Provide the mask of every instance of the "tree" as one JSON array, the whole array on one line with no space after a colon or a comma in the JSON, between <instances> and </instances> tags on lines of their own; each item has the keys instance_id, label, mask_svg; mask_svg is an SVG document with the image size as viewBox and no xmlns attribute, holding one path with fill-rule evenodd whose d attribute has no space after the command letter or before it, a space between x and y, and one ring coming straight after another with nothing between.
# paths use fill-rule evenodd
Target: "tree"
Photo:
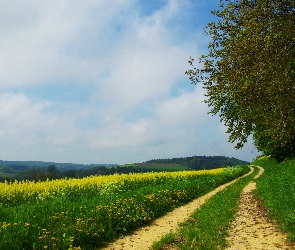
<instances>
[{"instance_id":1,"label":"tree","mask_svg":"<svg viewBox=\"0 0 295 250\"><path fill-rule=\"evenodd\" d=\"M57 172L57 169L55 165L49 165L47 168L47 172L49 173L53 173Z\"/></svg>"},{"instance_id":2,"label":"tree","mask_svg":"<svg viewBox=\"0 0 295 250\"><path fill-rule=\"evenodd\" d=\"M265 155L271 155L271 156L279 161L281 161L287 158L294 158L295 141L294 139L289 141L283 146L276 146L275 142L269 137L263 133L263 129L256 129L253 134L254 139L254 143L258 150L263 151Z\"/></svg>"},{"instance_id":3,"label":"tree","mask_svg":"<svg viewBox=\"0 0 295 250\"><path fill-rule=\"evenodd\" d=\"M207 90L205 102L212 108L210 113L214 115L219 114L226 127L230 142L237 141L236 148L242 148L248 138L252 134L256 145L260 150L270 152L279 152L283 147L289 157L294 155L295 129L295 6L295 0L221 0L219 9L212 12L217 17L217 21L212 22L207 25L205 31L212 39L208 46L209 54L201 56L200 62L204 65L200 68L196 68L191 57L189 62L194 68L186 72L192 83L203 82L203 87Z\"/></svg>"},{"instance_id":4,"label":"tree","mask_svg":"<svg viewBox=\"0 0 295 250\"><path fill-rule=\"evenodd\" d=\"M47 172L45 176L47 178L51 180L53 179L57 179L61 177L61 174L57 169L55 165L49 165L47 168Z\"/></svg>"}]
</instances>

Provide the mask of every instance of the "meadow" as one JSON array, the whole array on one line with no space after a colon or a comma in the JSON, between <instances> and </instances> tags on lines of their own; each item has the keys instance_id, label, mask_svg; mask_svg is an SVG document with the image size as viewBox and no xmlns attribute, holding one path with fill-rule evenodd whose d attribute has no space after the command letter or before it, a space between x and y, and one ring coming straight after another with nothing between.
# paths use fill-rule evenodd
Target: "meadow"
<instances>
[{"instance_id":1,"label":"meadow","mask_svg":"<svg viewBox=\"0 0 295 250\"><path fill-rule=\"evenodd\" d=\"M257 189L255 192L256 194L263 203L268 212L270 218L275 219L279 224L282 230L288 234L288 239L295 242L295 160L287 160L283 162L278 163L274 160L268 157L263 157L255 161L251 164L262 166L265 170L264 174L257 180Z\"/></svg>"},{"instance_id":2,"label":"meadow","mask_svg":"<svg viewBox=\"0 0 295 250\"><path fill-rule=\"evenodd\" d=\"M130 164L124 165L131 167L135 169L140 169L144 171L145 172L158 172L169 171L173 172L174 171L178 171L191 170L191 169L187 167L180 164L153 164L145 163L141 163L139 164Z\"/></svg>"},{"instance_id":3,"label":"meadow","mask_svg":"<svg viewBox=\"0 0 295 250\"><path fill-rule=\"evenodd\" d=\"M130 174L88 177L81 179L64 179L41 182L20 181L0 183L0 216L1 220L0 229L0 249L6 250L21 249L95 249L105 245L120 236L131 232L135 229L148 223L154 219L163 215L176 207L184 204L212 190L218 186L234 179L248 172L250 168L237 166L228 168L222 168L211 170Z\"/></svg>"}]
</instances>

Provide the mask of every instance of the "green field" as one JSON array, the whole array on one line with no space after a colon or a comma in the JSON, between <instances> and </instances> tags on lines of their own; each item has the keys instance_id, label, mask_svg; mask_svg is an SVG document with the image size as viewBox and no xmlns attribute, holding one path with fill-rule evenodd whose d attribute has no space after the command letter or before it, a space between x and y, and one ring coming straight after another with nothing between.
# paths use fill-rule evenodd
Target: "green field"
<instances>
[{"instance_id":1,"label":"green field","mask_svg":"<svg viewBox=\"0 0 295 250\"><path fill-rule=\"evenodd\" d=\"M191 169L179 164L155 164L142 163L138 164L127 164L123 166L131 167L137 170L139 169L148 172L156 172L169 171L173 172L174 171L178 171L191 170Z\"/></svg>"},{"instance_id":2,"label":"green field","mask_svg":"<svg viewBox=\"0 0 295 250\"><path fill-rule=\"evenodd\" d=\"M268 157L264 157L252 163L258 165L264 168L265 170L264 174L257 180L257 189L255 192L262 201L263 201L264 205L268 211L270 217L278 221L282 230L287 233L290 240L295 241L295 160L288 160L284 162L278 163L274 160Z\"/></svg>"}]
</instances>

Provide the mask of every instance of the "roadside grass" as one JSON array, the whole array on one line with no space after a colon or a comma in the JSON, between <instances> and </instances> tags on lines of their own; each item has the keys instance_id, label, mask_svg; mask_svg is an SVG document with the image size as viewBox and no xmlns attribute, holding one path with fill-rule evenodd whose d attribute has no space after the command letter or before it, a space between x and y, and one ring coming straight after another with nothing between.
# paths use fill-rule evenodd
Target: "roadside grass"
<instances>
[{"instance_id":1,"label":"roadside grass","mask_svg":"<svg viewBox=\"0 0 295 250\"><path fill-rule=\"evenodd\" d=\"M260 166L264 168L265 170L264 174L257 180L257 190L255 190L255 194L259 197L265 207L268 211L268 214L271 219L275 219L278 223L282 231L288 234L288 239L295 242L295 160L291 160L279 163L272 159L265 157L253 162L254 165Z\"/></svg>"},{"instance_id":2,"label":"roadside grass","mask_svg":"<svg viewBox=\"0 0 295 250\"><path fill-rule=\"evenodd\" d=\"M224 190L219 192L207 201L200 209L196 210L188 220L180 225L176 233L171 232L165 236L159 241L154 243L153 248L154 250L167 249L201 249L206 250L223 249L226 244L226 239L225 241L230 224L234 219L235 214L237 210L238 203L242 189L248 184L259 171L260 170L254 166L254 172L247 176L238 180Z\"/></svg>"}]
</instances>

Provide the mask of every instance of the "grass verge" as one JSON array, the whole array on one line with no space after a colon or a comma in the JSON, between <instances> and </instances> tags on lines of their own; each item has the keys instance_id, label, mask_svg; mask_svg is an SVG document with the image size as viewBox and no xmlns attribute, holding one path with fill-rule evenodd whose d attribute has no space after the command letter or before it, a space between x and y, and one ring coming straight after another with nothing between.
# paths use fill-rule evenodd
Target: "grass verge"
<instances>
[{"instance_id":1,"label":"grass verge","mask_svg":"<svg viewBox=\"0 0 295 250\"><path fill-rule=\"evenodd\" d=\"M238 180L223 191L219 192L206 202L200 209L196 210L188 220L180 225L176 233L170 233L163 237L159 242L155 242L153 246L153 250L166 249L170 249L174 247L178 249L202 249L206 250L211 249L223 249L226 244L225 240L230 224L233 220L237 210L237 206L242 189L252 180L254 176L258 173L259 169L255 168L254 172L250 175Z\"/></svg>"},{"instance_id":2,"label":"grass verge","mask_svg":"<svg viewBox=\"0 0 295 250\"><path fill-rule=\"evenodd\" d=\"M255 191L255 193L263 203L267 210L270 218L274 219L280 224L281 230L288 234L288 239L295 242L295 172L295 160L290 160L285 162L279 163L272 159L265 157L253 162L253 164L263 167L265 170L264 174L257 180L257 188Z\"/></svg>"}]
</instances>

